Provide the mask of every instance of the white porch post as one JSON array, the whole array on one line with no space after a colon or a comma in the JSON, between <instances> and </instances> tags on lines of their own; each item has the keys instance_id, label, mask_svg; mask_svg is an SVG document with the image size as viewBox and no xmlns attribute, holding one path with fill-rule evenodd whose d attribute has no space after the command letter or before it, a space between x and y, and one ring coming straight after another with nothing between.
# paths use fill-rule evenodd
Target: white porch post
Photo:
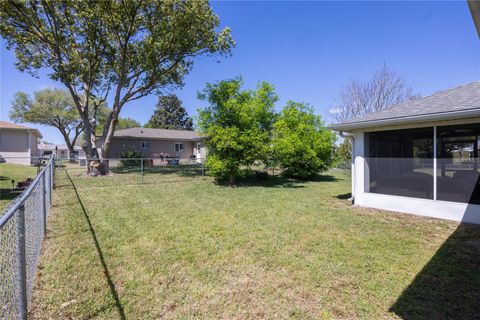
<instances>
[{"instance_id":1,"label":"white porch post","mask_svg":"<svg viewBox=\"0 0 480 320\"><path fill-rule=\"evenodd\" d=\"M354 203L355 200L355 137L353 134L350 138L351 146L352 150L351 151L351 197Z\"/></svg>"},{"instance_id":2,"label":"white porch post","mask_svg":"<svg viewBox=\"0 0 480 320\"><path fill-rule=\"evenodd\" d=\"M365 163L364 140L365 134L362 132L355 133L354 141L355 147L354 146L355 153L354 158L355 176L354 185L355 195L355 199L358 200L359 195L363 194L364 192L368 192L368 175L365 174L365 170L368 170Z\"/></svg>"},{"instance_id":3,"label":"white porch post","mask_svg":"<svg viewBox=\"0 0 480 320\"><path fill-rule=\"evenodd\" d=\"M435 125L433 128L433 154L434 152L433 159L433 200L437 200L437 128Z\"/></svg>"}]
</instances>

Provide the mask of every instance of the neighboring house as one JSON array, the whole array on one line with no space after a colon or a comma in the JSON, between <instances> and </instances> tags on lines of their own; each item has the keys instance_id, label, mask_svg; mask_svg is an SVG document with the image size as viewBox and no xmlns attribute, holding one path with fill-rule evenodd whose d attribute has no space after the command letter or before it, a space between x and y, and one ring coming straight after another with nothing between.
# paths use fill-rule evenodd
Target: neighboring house
<instances>
[{"instance_id":1,"label":"neighboring house","mask_svg":"<svg viewBox=\"0 0 480 320\"><path fill-rule=\"evenodd\" d=\"M35 159L39 156L37 146L37 140L43 138L39 130L10 122L0 121L0 161L4 162L29 165L37 160Z\"/></svg>"},{"instance_id":2,"label":"neighboring house","mask_svg":"<svg viewBox=\"0 0 480 320\"><path fill-rule=\"evenodd\" d=\"M119 158L124 151L132 149L142 152L145 158L157 158L164 156L183 158L189 158L193 156L198 160L206 158L206 149L203 142L206 138L199 133L194 131L180 130L154 129L138 127L115 131L110 148L110 158Z\"/></svg>"},{"instance_id":3,"label":"neighboring house","mask_svg":"<svg viewBox=\"0 0 480 320\"><path fill-rule=\"evenodd\" d=\"M38 145L39 155L45 157L54 154L57 159L70 159L70 152L68 148L65 144L58 145L46 143L41 143ZM74 152L73 159L85 158L85 154L80 146L74 146Z\"/></svg>"},{"instance_id":4,"label":"neighboring house","mask_svg":"<svg viewBox=\"0 0 480 320\"><path fill-rule=\"evenodd\" d=\"M381 111L331 126L335 131L348 132L353 136L352 169L352 194L355 205L474 223L480 223L480 160L480 82L474 82L389 108Z\"/></svg>"}]
</instances>

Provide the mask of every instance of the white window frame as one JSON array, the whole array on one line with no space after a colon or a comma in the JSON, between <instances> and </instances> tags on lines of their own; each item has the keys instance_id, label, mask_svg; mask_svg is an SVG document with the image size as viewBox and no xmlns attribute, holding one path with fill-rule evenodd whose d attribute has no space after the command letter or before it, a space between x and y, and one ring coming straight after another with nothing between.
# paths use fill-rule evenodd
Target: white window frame
<instances>
[{"instance_id":1,"label":"white window frame","mask_svg":"<svg viewBox=\"0 0 480 320\"><path fill-rule=\"evenodd\" d=\"M175 143L174 144L174 152L177 153L184 153L185 148L184 147L184 143L182 142L177 142ZM178 147L178 152L177 149L177 145Z\"/></svg>"},{"instance_id":2,"label":"white window frame","mask_svg":"<svg viewBox=\"0 0 480 320\"><path fill-rule=\"evenodd\" d=\"M149 149L150 147L150 142L148 141L142 141L141 144L141 148L144 149Z\"/></svg>"}]
</instances>

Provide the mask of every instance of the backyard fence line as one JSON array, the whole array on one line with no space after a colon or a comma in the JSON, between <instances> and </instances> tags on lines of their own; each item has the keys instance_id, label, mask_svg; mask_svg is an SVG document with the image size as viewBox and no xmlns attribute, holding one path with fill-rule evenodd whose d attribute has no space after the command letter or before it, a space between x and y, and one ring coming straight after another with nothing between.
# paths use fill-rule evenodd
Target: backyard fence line
<instances>
[{"instance_id":1,"label":"backyard fence line","mask_svg":"<svg viewBox=\"0 0 480 320\"><path fill-rule=\"evenodd\" d=\"M28 305L31 301L36 269L47 227L47 219L52 201L52 195L54 184L54 159L51 157L36 177L20 195L11 202L0 217L0 319L27 319Z\"/></svg>"},{"instance_id":2,"label":"backyard fence line","mask_svg":"<svg viewBox=\"0 0 480 320\"><path fill-rule=\"evenodd\" d=\"M189 173L190 176L198 175L203 177L206 173L205 159L193 157L150 157L148 158L104 158L100 159L94 158L82 158L71 161L68 159L55 159L56 167L65 169L71 172L83 173L87 173L88 167L92 162L100 163L102 161L108 162L109 171L113 174L131 174L138 175L139 179L137 183L143 184L145 174L154 173L162 174L163 173L171 173L175 172L182 173Z\"/></svg>"},{"instance_id":3,"label":"backyard fence line","mask_svg":"<svg viewBox=\"0 0 480 320\"><path fill-rule=\"evenodd\" d=\"M98 180L95 186L98 187L117 186L118 184L131 185L136 185L166 183L170 182L174 178L182 178L200 176L202 177L208 174L208 167L206 162L206 158L186 157L179 157L172 156L168 157L120 158L82 158L71 161L68 159L55 158L57 169L64 169L72 173L74 178L88 174L88 167L90 162L95 161L94 166L99 164L102 161L108 161L109 174L103 178ZM255 161L253 165L247 167L262 179L266 176L280 176L284 171L284 169L269 162ZM336 163L334 168L348 171L351 170L351 162L347 160L342 162ZM90 174L96 175L100 175L100 172L90 172ZM171 174L172 179L164 179ZM85 185L81 182L80 186Z\"/></svg>"}]
</instances>

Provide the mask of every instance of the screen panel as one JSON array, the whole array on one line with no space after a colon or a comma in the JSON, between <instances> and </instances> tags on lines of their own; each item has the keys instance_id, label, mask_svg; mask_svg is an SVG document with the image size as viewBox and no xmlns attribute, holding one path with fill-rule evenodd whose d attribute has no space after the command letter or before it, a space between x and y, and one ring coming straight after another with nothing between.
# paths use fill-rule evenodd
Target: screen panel
<instances>
[{"instance_id":1,"label":"screen panel","mask_svg":"<svg viewBox=\"0 0 480 320\"><path fill-rule=\"evenodd\" d=\"M365 142L366 165L365 172L366 192L428 199L433 199L433 127L425 128L385 131L374 132L366 133Z\"/></svg>"},{"instance_id":2,"label":"screen panel","mask_svg":"<svg viewBox=\"0 0 480 320\"><path fill-rule=\"evenodd\" d=\"M477 204L480 204L479 171L479 163L478 159L480 136L480 124L463 124L465 125L447 126L437 126L437 200Z\"/></svg>"}]
</instances>

